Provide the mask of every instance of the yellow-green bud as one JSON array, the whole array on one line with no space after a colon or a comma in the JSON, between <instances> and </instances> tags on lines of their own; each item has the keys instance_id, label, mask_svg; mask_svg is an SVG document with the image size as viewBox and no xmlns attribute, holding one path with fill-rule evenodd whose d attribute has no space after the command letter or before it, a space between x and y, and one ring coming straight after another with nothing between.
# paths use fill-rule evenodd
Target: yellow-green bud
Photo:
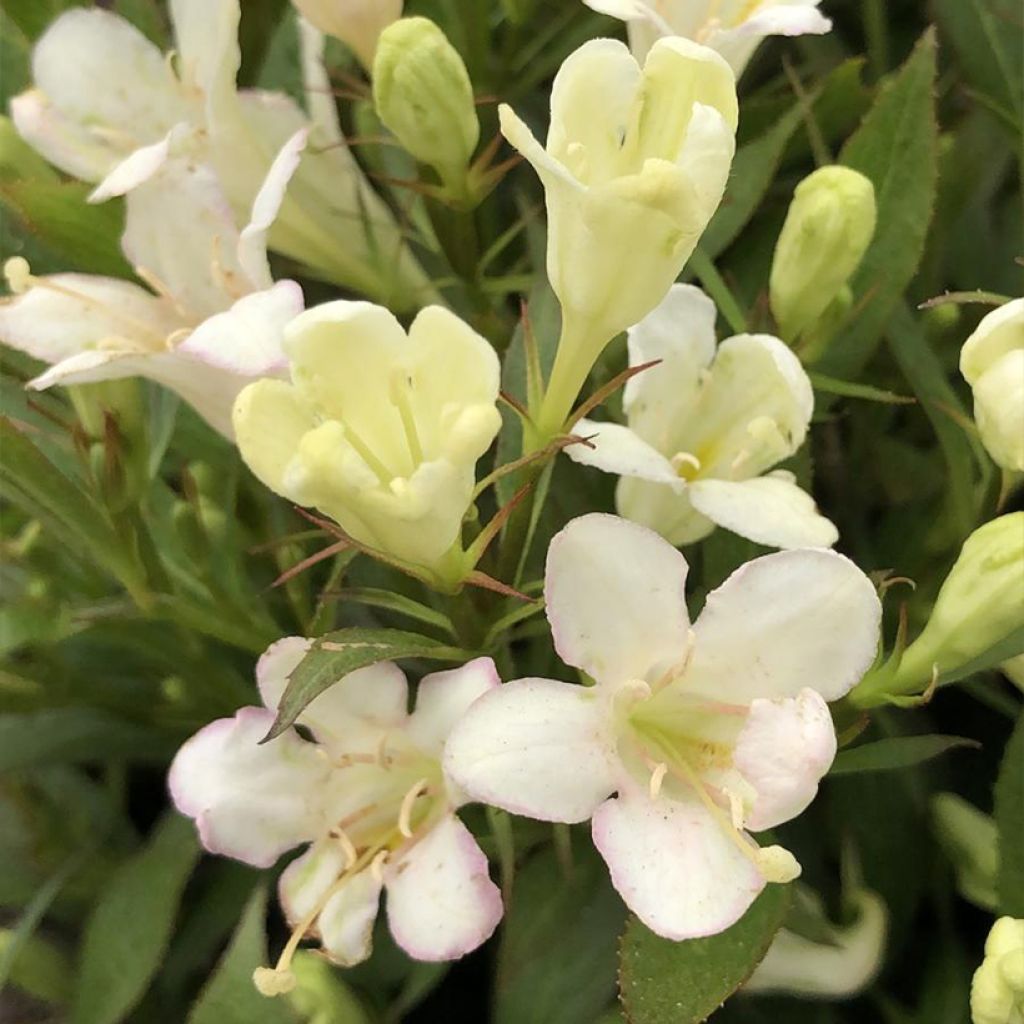
<instances>
[{"instance_id":1,"label":"yellow-green bud","mask_svg":"<svg viewBox=\"0 0 1024 1024\"><path fill-rule=\"evenodd\" d=\"M1002 917L995 922L986 941L984 961L973 976L970 998L972 1024L1016 1024L1024 1018L1024 920Z\"/></svg>"},{"instance_id":2,"label":"yellow-green bud","mask_svg":"<svg viewBox=\"0 0 1024 1024\"><path fill-rule=\"evenodd\" d=\"M875 190L870 180L858 172L842 166L827 166L815 171L798 185L776 246L770 280L770 305L783 338L791 344L821 317L857 268L874 234L876 219Z\"/></svg>"},{"instance_id":3,"label":"yellow-green bud","mask_svg":"<svg viewBox=\"0 0 1024 1024\"><path fill-rule=\"evenodd\" d=\"M321 31L340 39L350 47L367 70L372 67L378 39L383 29L401 16L403 0L293 0L294 4L306 19Z\"/></svg>"},{"instance_id":4,"label":"yellow-green bud","mask_svg":"<svg viewBox=\"0 0 1024 1024\"><path fill-rule=\"evenodd\" d=\"M464 62L439 27L425 17L403 18L390 26L381 34L373 67L373 94L377 111L382 121L416 159L433 167L447 187L457 195L465 191L467 169L478 142L480 132L471 83Z\"/></svg>"},{"instance_id":5,"label":"yellow-green bud","mask_svg":"<svg viewBox=\"0 0 1024 1024\"><path fill-rule=\"evenodd\" d=\"M949 792L941 792L932 797L931 808L936 834L954 867L958 892L967 900L981 908L991 911L998 905L996 882L998 866L998 831L993 818L985 814L959 796Z\"/></svg>"},{"instance_id":6,"label":"yellow-green bud","mask_svg":"<svg viewBox=\"0 0 1024 1024\"><path fill-rule=\"evenodd\" d=\"M1014 638L1024 632L1024 512L1016 512L992 520L971 534L940 590L930 618L923 632L905 651L892 682L893 692L911 693L917 685L926 685L935 673L947 680L968 666L975 670L992 667L1021 652L1013 648Z\"/></svg>"}]
</instances>

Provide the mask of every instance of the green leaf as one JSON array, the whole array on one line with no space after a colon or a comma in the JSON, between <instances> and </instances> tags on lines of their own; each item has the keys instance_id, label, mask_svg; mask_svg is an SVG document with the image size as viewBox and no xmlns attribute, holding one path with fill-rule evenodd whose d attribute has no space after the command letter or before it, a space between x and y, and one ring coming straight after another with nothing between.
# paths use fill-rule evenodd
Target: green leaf
<instances>
[{"instance_id":1,"label":"green leaf","mask_svg":"<svg viewBox=\"0 0 1024 1024\"><path fill-rule=\"evenodd\" d=\"M567 875L550 847L532 858L517 874L504 921L495 982L494 1024L589 1024L614 997L617 946L624 916L623 906L608 881L607 868L589 845L576 850L571 874Z\"/></svg>"},{"instance_id":2,"label":"green leaf","mask_svg":"<svg viewBox=\"0 0 1024 1024\"><path fill-rule=\"evenodd\" d=\"M799 103L779 119L777 123L756 140L743 146L737 151L731 167L729 180L723 200L700 240L700 247L712 261L732 243L755 212L774 179L788 142L802 121L803 112Z\"/></svg>"},{"instance_id":3,"label":"green leaf","mask_svg":"<svg viewBox=\"0 0 1024 1024\"><path fill-rule=\"evenodd\" d=\"M840 380L817 373L811 371L808 375L815 390L827 394L842 397L846 397L887 404L913 404L915 399L886 390L868 385L854 382Z\"/></svg>"},{"instance_id":4,"label":"green leaf","mask_svg":"<svg viewBox=\"0 0 1024 1024\"><path fill-rule=\"evenodd\" d=\"M890 771L914 766L957 748L978 748L981 744L969 738L939 735L890 737L842 751L837 755L829 772L830 777L868 772Z\"/></svg>"},{"instance_id":5,"label":"green leaf","mask_svg":"<svg viewBox=\"0 0 1024 1024\"><path fill-rule=\"evenodd\" d=\"M1006 747L995 788L994 801L994 816L998 830L999 868L997 878L997 889L1002 913L1015 918L1024 918L1024 713L1022 713Z\"/></svg>"},{"instance_id":6,"label":"green leaf","mask_svg":"<svg viewBox=\"0 0 1024 1024\"><path fill-rule=\"evenodd\" d=\"M96 709L84 707L67 707L23 714L10 714L0 717L0 773L47 763L81 761L103 762L116 759L166 762L174 748L167 739L149 729L119 719Z\"/></svg>"},{"instance_id":7,"label":"green leaf","mask_svg":"<svg viewBox=\"0 0 1024 1024\"><path fill-rule=\"evenodd\" d=\"M349 673L379 662L410 658L419 658L447 661L462 661L471 658L472 654L424 636L397 630L351 627L326 634L318 639L291 675L280 703L277 718L267 737L271 740L292 725L305 707L323 691Z\"/></svg>"},{"instance_id":8,"label":"green leaf","mask_svg":"<svg viewBox=\"0 0 1024 1024\"><path fill-rule=\"evenodd\" d=\"M1021 19L1019 5L1015 0L934 0L933 8L936 19L944 38L952 47L968 82L987 99L989 108L997 111L1016 135L1021 132L1021 119L1024 115L1024 47L1021 43Z\"/></svg>"},{"instance_id":9,"label":"green leaf","mask_svg":"<svg viewBox=\"0 0 1024 1024\"><path fill-rule=\"evenodd\" d=\"M63 1005L68 1001L73 971L68 959L58 947L37 936L31 936L23 941L11 968L9 980L11 984L39 1000L52 1004ZM15 940L15 933L9 929L0 929L0 958Z\"/></svg>"},{"instance_id":10,"label":"green leaf","mask_svg":"<svg viewBox=\"0 0 1024 1024\"><path fill-rule=\"evenodd\" d=\"M264 998L254 987L252 976L256 968L267 964L266 922L267 890L262 884L256 888L245 909L236 931L215 970L200 993L187 1019L187 1024L287 1024L295 1019L284 998Z\"/></svg>"},{"instance_id":11,"label":"green leaf","mask_svg":"<svg viewBox=\"0 0 1024 1024\"><path fill-rule=\"evenodd\" d=\"M858 315L830 344L817 369L839 379L852 379L859 375L876 348L894 305L914 276L922 256L935 201L937 180L937 130L933 97L936 69L936 47L934 31L925 32L911 56L881 91L861 125L842 151L840 162L868 176L875 186L878 213L875 237L851 283Z\"/></svg>"},{"instance_id":12,"label":"green leaf","mask_svg":"<svg viewBox=\"0 0 1024 1024\"><path fill-rule=\"evenodd\" d=\"M788 911L791 895L788 886L768 885L740 921L724 932L705 938L673 942L656 936L633 917L628 923L622 941L620 957L621 1000L631 1024L701 1024L746 980L763 957Z\"/></svg>"},{"instance_id":13,"label":"green leaf","mask_svg":"<svg viewBox=\"0 0 1024 1024\"><path fill-rule=\"evenodd\" d=\"M78 485L66 476L6 417L0 417L0 449L4 453L0 465L0 496L18 506L28 515L38 519L51 531L53 538L64 543L77 553L86 555L93 564L114 574L132 594L141 595L144 589L138 568L127 551L124 539L117 534L102 510Z\"/></svg>"},{"instance_id":14,"label":"green leaf","mask_svg":"<svg viewBox=\"0 0 1024 1024\"><path fill-rule=\"evenodd\" d=\"M119 867L100 897L86 925L82 944L80 968L70 1024L116 1024L124 1019L140 999L161 964L171 936L181 894L200 854L193 823L171 812L158 825L145 847Z\"/></svg>"}]
</instances>

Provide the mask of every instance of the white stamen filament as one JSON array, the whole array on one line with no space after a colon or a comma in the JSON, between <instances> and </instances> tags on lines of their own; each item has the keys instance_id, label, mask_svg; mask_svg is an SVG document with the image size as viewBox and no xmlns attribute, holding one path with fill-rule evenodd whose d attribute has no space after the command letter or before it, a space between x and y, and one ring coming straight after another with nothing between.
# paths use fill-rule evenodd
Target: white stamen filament
<instances>
[{"instance_id":1,"label":"white stamen filament","mask_svg":"<svg viewBox=\"0 0 1024 1024\"><path fill-rule=\"evenodd\" d=\"M664 762L660 762L654 766L649 782L649 794L651 799L654 800L659 796L664 779L668 771L668 767Z\"/></svg>"},{"instance_id":2,"label":"white stamen filament","mask_svg":"<svg viewBox=\"0 0 1024 1024\"><path fill-rule=\"evenodd\" d=\"M407 372L401 368L395 368L390 379L389 395L390 401L399 414L413 466L420 465L424 461L422 446L419 437L410 395L412 384Z\"/></svg>"},{"instance_id":3,"label":"white stamen filament","mask_svg":"<svg viewBox=\"0 0 1024 1024\"><path fill-rule=\"evenodd\" d=\"M369 865L369 870L371 875L379 884L383 884L383 870L389 856L389 851L385 849L376 853Z\"/></svg>"},{"instance_id":4,"label":"white stamen filament","mask_svg":"<svg viewBox=\"0 0 1024 1024\"><path fill-rule=\"evenodd\" d=\"M427 792L429 780L425 777L417 780L404 796L400 808L398 818L398 829L402 836L408 839L413 837L413 832L411 826L411 814L416 800Z\"/></svg>"},{"instance_id":5,"label":"white stamen filament","mask_svg":"<svg viewBox=\"0 0 1024 1024\"><path fill-rule=\"evenodd\" d=\"M345 871L352 867L358 859L358 852L354 843L345 830L339 826L335 826L331 831L331 836L336 839L341 847L346 858Z\"/></svg>"}]
</instances>

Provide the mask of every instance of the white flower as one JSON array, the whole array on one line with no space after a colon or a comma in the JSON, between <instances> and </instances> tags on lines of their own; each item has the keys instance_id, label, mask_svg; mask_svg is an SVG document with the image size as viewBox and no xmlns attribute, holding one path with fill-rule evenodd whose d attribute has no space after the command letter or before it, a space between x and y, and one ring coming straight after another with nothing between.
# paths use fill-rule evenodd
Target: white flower
<instances>
[{"instance_id":1,"label":"white flower","mask_svg":"<svg viewBox=\"0 0 1024 1024\"><path fill-rule=\"evenodd\" d=\"M562 308L563 333L540 421L541 433L557 433L597 355L614 335L640 320L660 302L686 262L721 199L734 152L737 108L734 75L716 53L682 38L661 40L651 51L642 69L623 44L602 38L584 44L563 63L555 79L551 96L551 120L545 149L508 106L499 108L504 137L531 162L544 184L548 216L547 273Z\"/></svg>"},{"instance_id":2,"label":"white flower","mask_svg":"<svg viewBox=\"0 0 1024 1024\"><path fill-rule=\"evenodd\" d=\"M573 521L552 541L547 560L545 595L554 644L561 659L597 680L593 688L536 678L512 681L474 703L449 737L445 759L446 770L474 798L542 821L591 822L594 842L610 868L613 883L631 910L658 935L677 940L720 932L741 917L767 881L790 881L800 870L792 855L778 846L759 850L747 833L784 823L807 807L835 754L836 741L826 701L840 698L856 683L875 656L881 608L872 583L851 561L828 550L804 550L775 553L746 564L708 597L703 612L691 629L684 597L687 563L679 552L646 528L609 515L592 514Z\"/></svg>"},{"instance_id":3,"label":"white flower","mask_svg":"<svg viewBox=\"0 0 1024 1024\"><path fill-rule=\"evenodd\" d=\"M1024 1020L1024 920L1002 917L995 922L985 944L985 958L973 977L970 1002L972 1024L1022 1024Z\"/></svg>"},{"instance_id":4,"label":"white flower","mask_svg":"<svg viewBox=\"0 0 1024 1024\"><path fill-rule=\"evenodd\" d=\"M286 990L291 953L304 935L313 930L330 959L347 966L369 957L372 929L382 889L388 893L387 919L396 942L412 957L423 960L454 960L488 939L502 915L501 895L488 876L487 859L454 811L467 800L443 772L439 759L452 724L476 698L499 684L492 661L483 657L455 670L430 674L419 683L415 712L408 714L406 678L396 665L384 662L347 675L314 700L297 720L313 737L309 742L294 729L261 746L289 677L313 641L291 636L274 644L260 660L256 675L265 708L249 707L205 727L180 749L170 769L169 786L177 809L195 820L205 848L258 867L269 867L290 848L311 844L281 875L279 890L282 906L295 931L273 978L268 971L256 979L266 994Z\"/></svg>"},{"instance_id":5,"label":"white flower","mask_svg":"<svg viewBox=\"0 0 1024 1024\"><path fill-rule=\"evenodd\" d=\"M1024 297L1007 303L986 315L962 348L959 369L972 388L974 399L974 413L982 441L995 462L1006 470L1024 472Z\"/></svg>"},{"instance_id":6,"label":"white flower","mask_svg":"<svg viewBox=\"0 0 1024 1024\"><path fill-rule=\"evenodd\" d=\"M127 196L123 250L152 291L127 281L93 275L68 273L33 277L23 259L9 260L6 269L15 297L0 303L0 340L52 365L28 385L36 389L137 376L147 377L175 391L223 435L232 438L231 407L241 388L252 380L283 372L286 366L281 344L283 326L303 309L302 289L293 281L272 282L266 257L266 232L279 207L306 136L301 131L282 148L254 202L250 222L240 233L215 175L209 167L173 158Z\"/></svg>"},{"instance_id":7,"label":"white flower","mask_svg":"<svg viewBox=\"0 0 1024 1024\"><path fill-rule=\"evenodd\" d=\"M238 220L245 218L276 155L297 132L314 130L313 143L297 167L294 184L272 233L271 247L305 264L321 277L412 308L432 289L408 249L388 208L369 186L339 134L317 116L315 124L285 94L237 89L239 0L171 0L170 10L177 43L173 62L126 20L99 8L72 8L53 22L32 50L33 88L11 100L11 115L20 134L48 160L75 177L98 184L93 201L128 193L150 179L171 157L182 156L214 166ZM312 82L315 59L305 57L311 109L323 110L323 83Z\"/></svg>"},{"instance_id":8,"label":"white flower","mask_svg":"<svg viewBox=\"0 0 1024 1024\"><path fill-rule=\"evenodd\" d=\"M291 364L292 383L266 379L244 389L235 407L234 422L240 453L252 470L270 489L299 504L314 506L336 520L352 539L457 584L464 576L459 539L462 521L473 496L475 463L495 437L502 421L496 407L500 374L497 356L489 343L448 310L432 305L419 313L407 334L389 310L363 302L336 301L310 309L290 323L285 332L285 349Z\"/></svg>"},{"instance_id":9,"label":"white flower","mask_svg":"<svg viewBox=\"0 0 1024 1024\"><path fill-rule=\"evenodd\" d=\"M627 21L631 48L638 59L642 59L657 39L665 35L677 35L692 39L721 53L739 77L762 40L772 35L795 36L806 34L823 34L831 31L832 23L816 9L822 0L649 0L583 0L594 10Z\"/></svg>"},{"instance_id":10,"label":"white flower","mask_svg":"<svg viewBox=\"0 0 1024 1024\"><path fill-rule=\"evenodd\" d=\"M697 287L675 284L662 304L628 333L630 366L662 360L628 380L623 394L628 426L582 420L573 427L576 434L590 438L591 448L579 443L565 449L574 460L622 476L615 501L619 514L656 530L675 545L696 542L719 525L759 543L782 548L832 546L839 535L832 523L817 512L812 498L795 484L793 476L783 470L764 475L771 467L796 452L805 439L813 408L813 390L799 360L781 340L767 335L736 335L715 346L715 306Z\"/></svg>"},{"instance_id":11,"label":"white flower","mask_svg":"<svg viewBox=\"0 0 1024 1024\"><path fill-rule=\"evenodd\" d=\"M823 928L822 938L817 941L783 927L776 935L766 955L741 990L747 993L785 993L818 999L841 1000L850 998L868 986L876 976L884 961L888 915L884 901L876 893L861 889L850 897L857 916L846 927L829 923L820 899L815 896L810 909Z\"/></svg>"}]
</instances>

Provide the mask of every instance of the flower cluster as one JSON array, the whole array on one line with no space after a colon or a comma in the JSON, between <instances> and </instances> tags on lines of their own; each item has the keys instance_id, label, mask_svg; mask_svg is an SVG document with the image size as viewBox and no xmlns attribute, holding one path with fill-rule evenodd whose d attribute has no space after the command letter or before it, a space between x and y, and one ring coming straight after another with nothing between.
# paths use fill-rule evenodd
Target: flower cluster
<instances>
[{"instance_id":1,"label":"flower cluster","mask_svg":"<svg viewBox=\"0 0 1024 1024\"><path fill-rule=\"evenodd\" d=\"M590 9L628 22L628 42L593 38L574 49L554 75L544 144L528 123L536 111L499 103L489 144L466 58L431 20L401 17L401 2L296 0L304 108L287 94L238 87L240 0L170 0L175 46L167 55L128 21L100 7L67 10L34 45L31 88L11 103L19 137L65 174L93 186L88 202L124 204L121 250L134 279L73 272L37 274L21 255L4 264L11 295L0 304L0 340L49 365L28 382L34 390L141 376L174 392L227 441L260 501L282 498L335 543L284 571L284 582L328 556L362 557L375 574L360 595L371 606L416 619L445 638L356 625L339 643L324 612L348 563L336 561L313 613L262 638L297 632L270 645L254 669L260 701L203 725L176 753L168 779L174 807L194 822L205 850L266 870L299 848L277 877L279 902L292 932L274 966L257 969L254 984L267 997L290 992L300 943L311 939L336 965L366 961L382 897L392 938L414 960L451 961L479 948L498 928L510 890L492 880L482 822L520 818L567 827L584 825L624 905L655 935L674 942L716 935L738 923L767 886L789 885L802 873L796 855L769 833L809 808L840 747L832 715L918 700L927 689L1023 654L1024 511L971 520L961 554L912 643L905 617L890 657L883 659L882 587L849 557L841 498L817 486L812 425L829 419L829 444L840 443L828 395L880 396L820 371L864 297L859 280L882 222L870 176L829 162L802 181L756 269L758 294L748 320L700 241L723 203L737 147L737 81L763 37L830 31L816 1L584 0ZM976 434L1004 475L1004 499L1024 472L1024 299L991 311L963 345L959 368L973 392ZM857 886L857 922L826 927L822 943L787 928L753 986L851 995L877 972L887 924L882 898ZM510 229L481 251L477 210L510 172L543 193L547 230L543 262L559 315L539 328L526 309L517 333L507 297L520 278L488 279L483 269L519 231ZM1021 1008L1020 921L997 923L973 987L976 1020L1003 1020ZM348 147L323 59L326 33L348 46L362 144L390 149L371 180ZM590 469L616 476L614 515L577 502L607 481ZM561 472L574 474L574 504L544 505ZM436 658L450 667L407 680L400 659ZM541 653L520 660L515 629L528 621ZM548 540L542 574L531 546L538 536Z\"/></svg>"}]
</instances>

